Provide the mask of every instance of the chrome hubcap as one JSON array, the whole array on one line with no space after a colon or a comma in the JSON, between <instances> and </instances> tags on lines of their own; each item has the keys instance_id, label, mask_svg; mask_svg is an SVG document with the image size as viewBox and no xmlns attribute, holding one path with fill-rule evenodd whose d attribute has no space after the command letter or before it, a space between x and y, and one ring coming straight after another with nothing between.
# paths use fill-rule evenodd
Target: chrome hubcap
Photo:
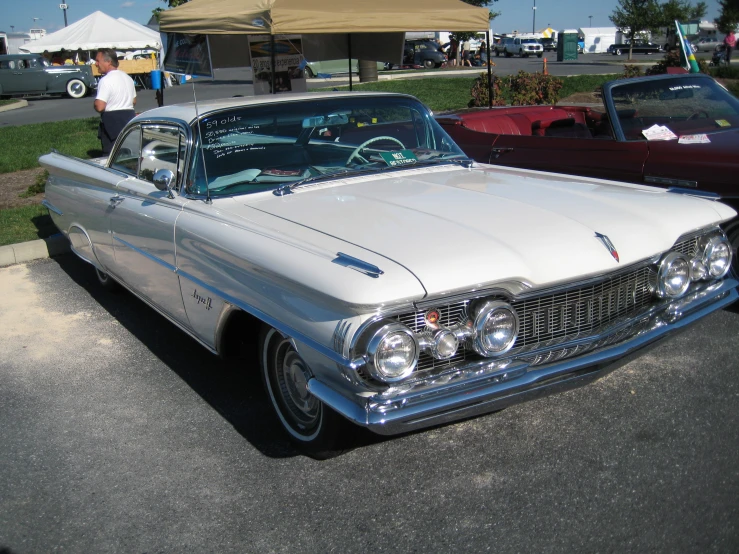
<instances>
[{"instance_id":1,"label":"chrome hubcap","mask_svg":"<svg viewBox=\"0 0 739 554\"><path fill-rule=\"evenodd\" d=\"M288 412L285 415L291 418L299 428L309 428L316 425L320 419L320 402L308 390L308 371L303 361L286 339L277 349L275 360L276 379L277 389Z\"/></svg>"}]
</instances>

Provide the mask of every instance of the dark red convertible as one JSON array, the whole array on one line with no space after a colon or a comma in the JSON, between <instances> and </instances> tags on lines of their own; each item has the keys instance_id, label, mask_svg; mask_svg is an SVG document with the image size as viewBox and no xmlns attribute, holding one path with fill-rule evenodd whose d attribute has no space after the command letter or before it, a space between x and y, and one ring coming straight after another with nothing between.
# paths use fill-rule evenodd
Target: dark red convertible
<instances>
[{"instance_id":1,"label":"dark red convertible","mask_svg":"<svg viewBox=\"0 0 739 554\"><path fill-rule=\"evenodd\" d=\"M673 74L614 81L604 84L603 107L565 106L515 106L436 116L438 120L466 154L479 162L669 187L708 196L716 196L739 211L739 101L709 76L700 74ZM736 218L725 229L735 248L739 245L739 222Z\"/></svg>"}]
</instances>

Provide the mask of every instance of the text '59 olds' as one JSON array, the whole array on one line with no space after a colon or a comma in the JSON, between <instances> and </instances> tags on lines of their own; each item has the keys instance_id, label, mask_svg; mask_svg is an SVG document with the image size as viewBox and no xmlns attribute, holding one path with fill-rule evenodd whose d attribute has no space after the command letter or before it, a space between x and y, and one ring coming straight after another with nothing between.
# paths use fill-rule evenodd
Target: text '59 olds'
<instances>
[{"instance_id":1,"label":"text '59 olds'","mask_svg":"<svg viewBox=\"0 0 739 554\"><path fill-rule=\"evenodd\" d=\"M123 285L216 354L231 356L245 336L259 342L257 359L271 404L290 438L318 457L340 446L347 421L382 434L394 434L488 412L542 393L587 382L663 337L736 300L731 248L719 225L735 216L734 210L717 202L644 186L486 165L469 161L420 101L405 95L342 93L231 100L160 108L139 115L123 131L109 159L85 161L53 153L40 158L50 174L45 201L57 226L67 235L76 254L93 265L104 286Z\"/></svg>"}]
</instances>

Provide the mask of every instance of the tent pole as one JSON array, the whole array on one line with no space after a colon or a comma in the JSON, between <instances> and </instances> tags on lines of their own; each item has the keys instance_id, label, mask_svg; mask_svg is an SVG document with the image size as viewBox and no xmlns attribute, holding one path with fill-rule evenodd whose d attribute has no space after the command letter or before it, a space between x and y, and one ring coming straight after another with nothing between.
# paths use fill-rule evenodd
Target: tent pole
<instances>
[{"instance_id":1,"label":"tent pole","mask_svg":"<svg viewBox=\"0 0 739 554\"><path fill-rule=\"evenodd\" d=\"M487 67L488 77L489 108L492 108L493 102L492 72L490 63L491 59L490 40L490 32L489 28L486 32Z\"/></svg>"},{"instance_id":2,"label":"tent pole","mask_svg":"<svg viewBox=\"0 0 739 554\"><path fill-rule=\"evenodd\" d=\"M347 35L348 37L348 48L349 80L349 90L351 91L353 90L352 71L352 63L351 40L351 32Z\"/></svg>"},{"instance_id":3,"label":"tent pole","mask_svg":"<svg viewBox=\"0 0 739 554\"><path fill-rule=\"evenodd\" d=\"M271 80L271 90L272 94L276 94L275 85L276 56L275 53L275 39L274 34L270 31L270 52L271 74L270 76Z\"/></svg>"}]
</instances>

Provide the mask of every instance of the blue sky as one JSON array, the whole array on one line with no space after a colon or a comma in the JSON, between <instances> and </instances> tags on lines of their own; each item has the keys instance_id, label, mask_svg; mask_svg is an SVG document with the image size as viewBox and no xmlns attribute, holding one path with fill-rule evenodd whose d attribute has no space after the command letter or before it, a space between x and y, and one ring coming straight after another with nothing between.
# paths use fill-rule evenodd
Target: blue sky
<instances>
[{"instance_id":1,"label":"blue sky","mask_svg":"<svg viewBox=\"0 0 739 554\"><path fill-rule=\"evenodd\" d=\"M493 23L493 30L500 33L513 31L530 32L533 24L533 6L536 1L536 28L541 29L550 24L554 29L573 28L589 26L588 16L592 15L592 26L611 26L608 16L612 13L617 0L499 0L491 4L492 9L503 13ZM32 27L46 28L49 33L58 30L64 26L63 11L58 7L63 0L0 0L0 31L11 32L11 24L16 32L27 31ZM98 9L115 18L122 17L141 23L146 23L151 15L151 11L157 7L164 7L166 4L157 0L68 0L67 20L70 24L85 17ZM718 16L719 8L717 0L707 0L708 10L706 19L711 20ZM33 18L41 18L34 22Z\"/></svg>"}]
</instances>

